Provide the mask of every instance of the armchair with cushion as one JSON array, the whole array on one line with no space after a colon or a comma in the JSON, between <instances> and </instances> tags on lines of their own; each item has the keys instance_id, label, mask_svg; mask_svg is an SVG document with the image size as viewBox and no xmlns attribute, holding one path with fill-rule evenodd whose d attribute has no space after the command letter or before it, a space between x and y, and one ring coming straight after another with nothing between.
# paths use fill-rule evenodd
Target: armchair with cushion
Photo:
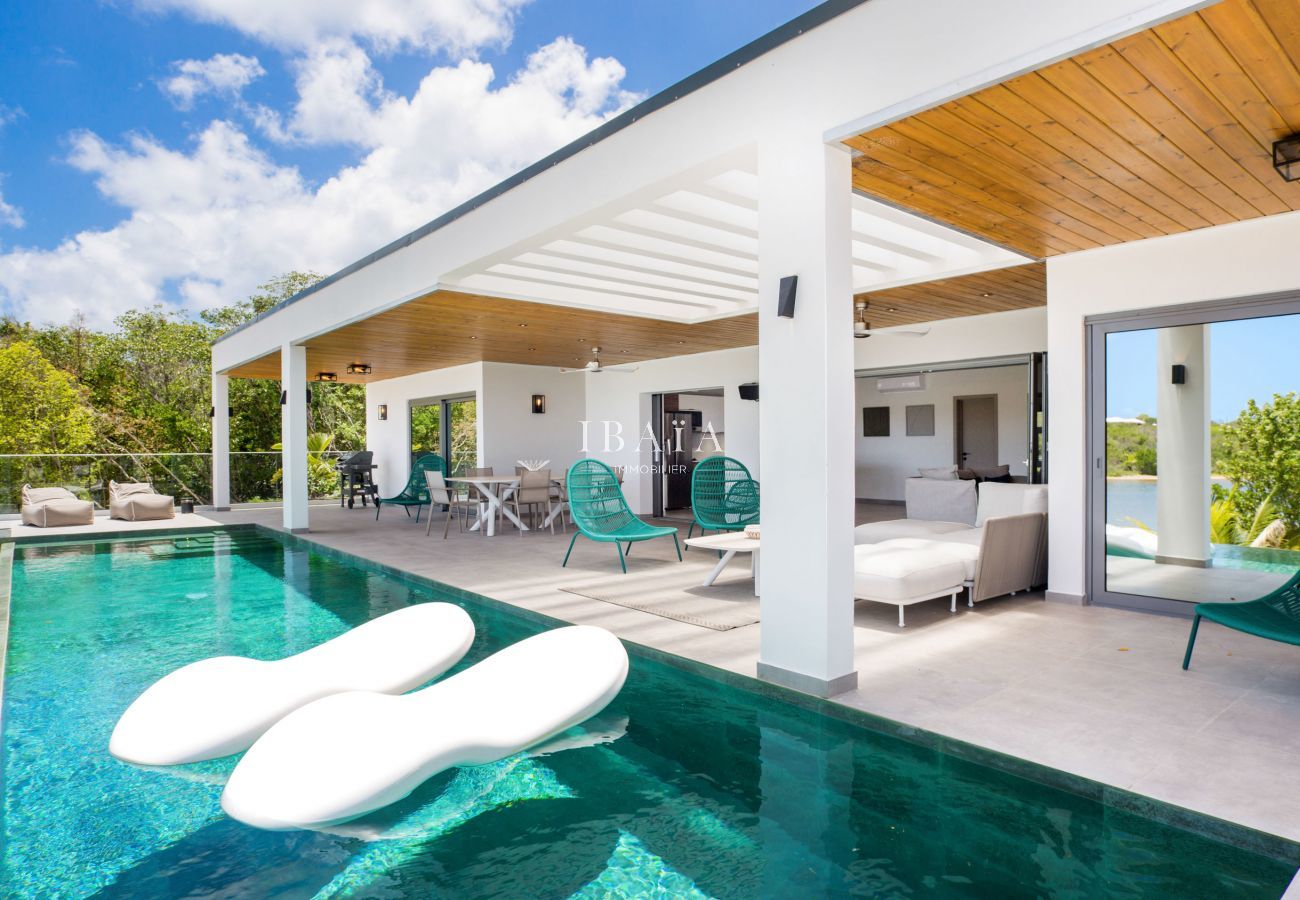
<instances>
[{"instance_id":1,"label":"armchair with cushion","mask_svg":"<svg viewBox=\"0 0 1300 900\"><path fill-rule=\"evenodd\" d=\"M175 513L174 497L156 493L150 483L120 483L109 481L109 509L111 518L129 521L148 521L174 518Z\"/></svg>"},{"instance_id":2,"label":"armchair with cushion","mask_svg":"<svg viewBox=\"0 0 1300 900\"><path fill-rule=\"evenodd\" d=\"M80 499L68 489L60 487L34 488L29 485L22 485L21 520L23 524L36 527L48 527L90 525L94 523L94 505L89 501Z\"/></svg>"}]
</instances>

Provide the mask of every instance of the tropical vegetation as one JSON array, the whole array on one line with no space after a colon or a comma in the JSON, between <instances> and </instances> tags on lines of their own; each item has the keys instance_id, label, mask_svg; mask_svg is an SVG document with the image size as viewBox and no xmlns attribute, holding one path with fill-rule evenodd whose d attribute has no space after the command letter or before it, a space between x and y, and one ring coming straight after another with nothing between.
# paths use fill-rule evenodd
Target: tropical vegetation
<instances>
[{"instance_id":1,"label":"tropical vegetation","mask_svg":"<svg viewBox=\"0 0 1300 900\"><path fill-rule=\"evenodd\" d=\"M249 320L320 279L313 273L291 272L267 282L246 299L190 316L158 306L121 315L110 329L91 329L81 318L64 325L42 325L0 318L0 455L0 504L12 504L21 483L64 484L100 501L109 478L149 480L174 495L207 502L211 495L210 346L223 332ZM280 437L279 383L271 380L231 379L231 448L236 454L271 450ZM365 444L364 388L358 385L312 384L308 430L332 436L332 450L352 451ZM232 459L232 495L237 501L278 497L277 458L264 456L237 456ZM40 458L30 454L60 454Z\"/></svg>"}]
</instances>

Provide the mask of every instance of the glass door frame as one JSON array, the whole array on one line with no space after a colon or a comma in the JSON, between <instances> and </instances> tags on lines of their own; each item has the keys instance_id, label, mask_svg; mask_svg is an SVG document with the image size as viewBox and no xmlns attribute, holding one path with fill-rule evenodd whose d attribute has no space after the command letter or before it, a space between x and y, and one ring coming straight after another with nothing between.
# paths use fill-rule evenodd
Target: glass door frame
<instances>
[{"instance_id":1,"label":"glass door frame","mask_svg":"<svg viewBox=\"0 0 1300 900\"><path fill-rule=\"evenodd\" d=\"M1085 523L1085 592L1090 604L1159 613L1190 618L1195 604L1188 601L1128 594L1107 589L1105 542L1106 506L1106 361L1107 337L1114 333L1300 314L1300 289L1261 295L1102 314L1084 317L1085 343L1084 365L1085 399Z\"/></svg>"},{"instance_id":2,"label":"glass door frame","mask_svg":"<svg viewBox=\"0 0 1300 900\"><path fill-rule=\"evenodd\" d=\"M411 426L411 417L415 409L420 407L439 406L438 454L445 460L450 475L452 438L450 425L451 419L451 408L454 404L467 401L477 401L477 395L473 392L440 397L426 397L407 400L406 452L408 456L413 456Z\"/></svg>"}]
</instances>

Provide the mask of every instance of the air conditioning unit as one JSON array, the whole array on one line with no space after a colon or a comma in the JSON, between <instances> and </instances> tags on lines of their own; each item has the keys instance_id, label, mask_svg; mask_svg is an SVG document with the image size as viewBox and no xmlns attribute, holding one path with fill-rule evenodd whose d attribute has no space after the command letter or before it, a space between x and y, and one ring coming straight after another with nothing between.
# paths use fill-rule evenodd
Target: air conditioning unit
<instances>
[{"instance_id":1,"label":"air conditioning unit","mask_svg":"<svg viewBox=\"0 0 1300 900\"><path fill-rule=\"evenodd\" d=\"M924 373L907 375L892 376L876 379L876 390L883 393L894 392L924 391L926 387Z\"/></svg>"}]
</instances>

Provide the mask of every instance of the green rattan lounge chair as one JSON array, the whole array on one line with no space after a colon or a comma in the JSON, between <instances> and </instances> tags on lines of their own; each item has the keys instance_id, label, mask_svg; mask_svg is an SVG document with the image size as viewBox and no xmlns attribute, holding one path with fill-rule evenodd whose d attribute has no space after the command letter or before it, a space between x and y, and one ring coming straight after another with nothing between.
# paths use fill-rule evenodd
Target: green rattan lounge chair
<instances>
[{"instance_id":1,"label":"green rattan lounge chair","mask_svg":"<svg viewBox=\"0 0 1300 900\"><path fill-rule=\"evenodd\" d=\"M623 543L627 543L629 553L632 543L662 537L672 537L680 562L681 553L676 528L650 525L632 513L623 495L614 472L605 464L596 460L586 459L574 463L567 472L566 482L570 515L577 529L572 539L562 565L566 566L579 533L596 542L613 543L617 548L623 572L627 571Z\"/></svg>"},{"instance_id":2,"label":"green rattan lounge chair","mask_svg":"<svg viewBox=\"0 0 1300 900\"><path fill-rule=\"evenodd\" d=\"M1230 628L1268 639L1300 646L1300 570L1286 583L1271 593L1255 600L1240 602L1213 602L1197 604L1182 668L1188 669L1201 618L1205 618Z\"/></svg>"},{"instance_id":3,"label":"green rattan lounge chair","mask_svg":"<svg viewBox=\"0 0 1300 900\"><path fill-rule=\"evenodd\" d=\"M375 498L377 520L383 505L390 504L404 506L409 517L411 506L416 508L416 522L418 523L422 506L431 503L424 475L424 471L436 471L446 475L446 462L439 454L428 454L417 459L413 465L407 484L399 494L389 498Z\"/></svg>"},{"instance_id":4,"label":"green rattan lounge chair","mask_svg":"<svg viewBox=\"0 0 1300 900\"><path fill-rule=\"evenodd\" d=\"M733 458L722 456L707 458L695 466L692 476L691 499L694 518L688 531L688 538L692 537L694 528L698 525L703 535L706 530L726 532L744 530L744 526L759 523L759 487L744 464Z\"/></svg>"}]
</instances>

